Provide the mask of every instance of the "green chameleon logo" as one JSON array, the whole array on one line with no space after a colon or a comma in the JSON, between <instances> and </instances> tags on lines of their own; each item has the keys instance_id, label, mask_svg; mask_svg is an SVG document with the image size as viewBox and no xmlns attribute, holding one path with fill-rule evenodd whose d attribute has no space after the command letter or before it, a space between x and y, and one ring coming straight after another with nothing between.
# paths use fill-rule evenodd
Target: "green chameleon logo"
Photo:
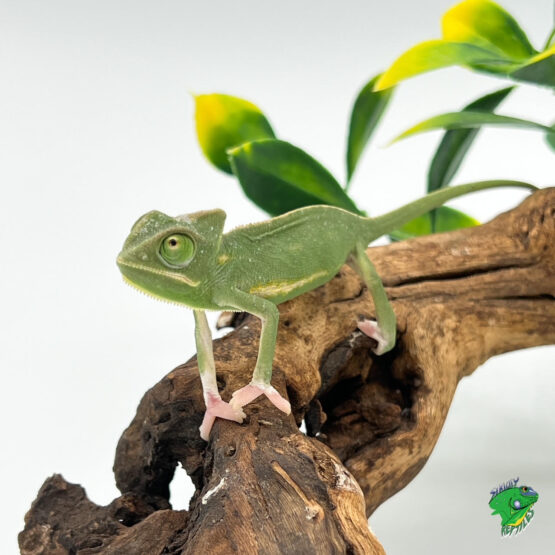
<instances>
[{"instance_id":1,"label":"green chameleon logo","mask_svg":"<svg viewBox=\"0 0 555 555\"><path fill-rule=\"evenodd\" d=\"M526 485L516 486L520 478L516 478L502 484L490 491L491 497L489 505L493 510L492 515L499 514L501 517L501 535L504 537L519 533L527 527L534 515L533 507L539 497L538 493L532 488Z\"/></svg>"}]
</instances>

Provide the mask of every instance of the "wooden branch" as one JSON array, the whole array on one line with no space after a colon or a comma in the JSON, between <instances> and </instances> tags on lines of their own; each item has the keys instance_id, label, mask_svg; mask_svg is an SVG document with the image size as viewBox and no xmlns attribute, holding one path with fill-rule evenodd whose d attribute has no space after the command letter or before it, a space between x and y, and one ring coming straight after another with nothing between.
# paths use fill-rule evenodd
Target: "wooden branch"
<instances>
[{"instance_id":1,"label":"wooden branch","mask_svg":"<svg viewBox=\"0 0 555 555\"><path fill-rule=\"evenodd\" d=\"M21 553L68 553L87 548L86 553L383 553L383 549L367 527L366 519L381 503L409 483L424 465L437 440L459 380L496 353L555 342L555 189L546 189L529 196L519 207L480 227L369 249L398 317L399 340L393 352L378 358L371 354L372 341L355 329L358 317L373 315L372 301L354 273L345 266L329 284L280 306L281 315L274 369L274 385L289 397L295 412L287 419L263 399L248 406L245 425L217 421L208 445L199 438L198 429L204 409L195 359L175 369L144 395L132 423L119 440L114 468L118 488L125 494L106 508L88 502L82 489L56 476L46 481L26 518L26 528L20 535ZM225 399L249 380L258 350L259 322L251 316L238 315L232 320L236 330L213 344L220 388ZM169 510L169 485L178 461L188 471L197 489L189 512ZM309 436L299 433L297 426L305 419Z\"/></svg>"}]
</instances>

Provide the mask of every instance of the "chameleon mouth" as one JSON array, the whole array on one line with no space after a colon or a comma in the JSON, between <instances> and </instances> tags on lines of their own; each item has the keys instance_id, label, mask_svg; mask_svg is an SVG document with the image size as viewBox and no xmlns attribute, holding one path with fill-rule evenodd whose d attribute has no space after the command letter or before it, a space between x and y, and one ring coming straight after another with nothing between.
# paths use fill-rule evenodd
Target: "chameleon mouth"
<instances>
[{"instance_id":1,"label":"chameleon mouth","mask_svg":"<svg viewBox=\"0 0 555 555\"><path fill-rule=\"evenodd\" d=\"M142 287L135 282L134 282L126 276L122 275L124 282L128 285L137 290L141 293L147 296L166 303L171 304L178 306L187 306L158 295L147 290Z\"/></svg>"},{"instance_id":2,"label":"chameleon mouth","mask_svg":"<svg viewBox=\"0 0 555 555\"><path fill-rule=\"evenodd\" d=\"M157 270L153 268L146 267L136 263L131 262L119 256L116 261L123 273L122 267L126 267L148 273L160 275L167 277L167 273L161 270ZM194 281L181 274L175 274L173 271L171 274L172 279L182 282L192 287L196 287L201 283L198 281ZM124 273L124 278L128 279L125 275ZM135 285L135 287L140 288L139 286Z\"/></svg>"}]
</instances>

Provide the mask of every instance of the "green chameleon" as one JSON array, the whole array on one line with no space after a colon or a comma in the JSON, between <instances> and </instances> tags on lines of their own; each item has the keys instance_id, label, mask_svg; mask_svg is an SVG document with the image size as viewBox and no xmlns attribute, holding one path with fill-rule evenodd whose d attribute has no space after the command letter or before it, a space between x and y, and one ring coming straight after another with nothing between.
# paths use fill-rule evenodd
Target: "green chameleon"
<instances>
[{"instance_id":1,"label":"green chameleon","mask_svg":"<svg viewBox=\"0 0 555 555\"><path fill-rule=\"evenodd\" d=\"M279 317L277 305L320 286L333 278L345 262L355 269L372 294L377 319L358 322L359 329L377 341L376 354L382 354L392 349L395 343L396 319L380 279L365 250L369 243L454 198L473 191L502 186L514 186L535 189L532 185L514 181L485 181L441 189L380 217L366 218L333 206L322 205L300 208L266 221L237 228L224 235L225 212L218 209L199 212L174 218L157 211L148 212L135 223L117 259L117 263L126 281L138 289L159 299L185 305L194 310L196 344L199 370L207 409L200 430L202 438L207 440L215 418L220 417L241 423L245 416L242 407L263 394L280 410L289 415L291 405L270 385ZM262 323L258 356L251 383L234 393L229 404L223 401L218 392L211 336L204 310L244 311L259 317Z\"/></svg>"},{"instance_id":2,"label":"green chameleon","mask_svg":"<svg viewBox=\"0 0 555 555\"><path fill-rule=\"evenodd\" d=\"M489 502L490 508L494 509L491 515L499 514L502 520L500 525L518 527L539 497L538 493L532 488L528 486L521 486L507 489L496 495Z\"/></svg>"}]
</instances>

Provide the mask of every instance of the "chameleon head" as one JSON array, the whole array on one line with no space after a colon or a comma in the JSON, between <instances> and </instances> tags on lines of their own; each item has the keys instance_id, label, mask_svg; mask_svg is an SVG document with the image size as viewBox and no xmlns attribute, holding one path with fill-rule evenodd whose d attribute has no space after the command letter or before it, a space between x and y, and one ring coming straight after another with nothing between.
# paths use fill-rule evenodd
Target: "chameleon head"
<instances>
[{"instance_id":1,"label":"chameleon head","mask_svg":"<svg viewBox=\"0 0 555 555\"><path fill-rule=\"evenodd\" d=\"M532 488L528 486L524 485L518 488L518 492L514 495L513 500L513 504L514 508L523 508L534 504L538 500L539 496L537 492Z\"/></svg>"},{"instance_id":2,"label":"chameleon head","mask_svg":"<svg viewBox=\"0 0 555 555\"><path fill-rule=\"evenodd\" d=\"M222 210L211 210L173 218L157 211L152 211L142 216L134 225L117 259L117 264L125 279L129 284L146 293L155 297L189 306L202 308L203 285L211 274L223 232L223 227L226 215Z\"/></svg>"}]
</instances>

